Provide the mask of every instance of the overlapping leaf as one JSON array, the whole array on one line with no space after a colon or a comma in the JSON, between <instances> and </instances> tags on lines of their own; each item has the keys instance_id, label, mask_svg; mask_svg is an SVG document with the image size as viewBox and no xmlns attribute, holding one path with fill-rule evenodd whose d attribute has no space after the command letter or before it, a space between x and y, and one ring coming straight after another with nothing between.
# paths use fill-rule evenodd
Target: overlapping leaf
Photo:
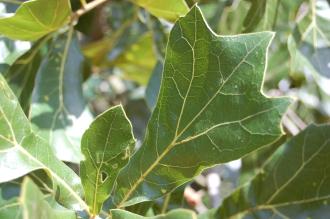
<instances>
[{"instance_id":1,"label":"overlapping leaf","mask_svg":"<svg viewBox=\"0 0 330 219\"><path fill-rule=\"evenodd\" d=\"M196 219L196 214L192 211L182 209L178 209L169 212L166 214L157 216L149 217L145 217L135 214L122 210L113 210L111 211L112 217L114 219Z\"/></svg>"},{"instance_id":2,"label":"overlapping leaf","mask_svg":"<svg viewBox=\"0 0 330 219\"><path fill-rule=\"evenodd\" d=\"M180 16L185 15L188 11L189 9L184 0L169 0L165 1L161 0L136 0L132 2L146 9L152 14L157 17L163 18L174 21L175 20Z\"/></svg>"},{"instance_id":3,"label":"overlapping leaf","mask_svg":"<svg viewBox=\"0 0 330 219\"><path fill-rule=\"evenodd\" d=\"M59 196L58 198L61 203L69 207L79 207L79 204L85 207L83 202L79 196L82 190L79 177L68 167L54 156L53 152L47 143L33 132L29 122L21 108L15 96L8 86L4 78L0 74L0 173L0 183L9 181L15 179L35 170L40 169L44 169L54 181L54 190L59 191Z\"/></svg>"},{"instance_id":4,"label":"overlapping leaf","mask_svg":"<svg viewBox=\"0 0 330 219\"><path fill-rule=\"evenodd\" d=\"M244 32L248 32L266 30L273 30L276 24L277 23L281 23L285 22L285 24L295 18L297 12L299 7L304 0L287 1L275 0L260 1L256 0L244 0L250 2L251 6L244 20L243 26L245 27Z\"/></svg>"},{"instance_id":5,"label":"overlapping leaf","mask_svg":"<svg viewBox=\"0 0 330 219\"><path fill-rule=\"evenodd\" d=\"M19 41L14 41L4 37L0 37L0 52L1 50L0 57L0 66L3 65L7 65L9 66L14 63L17 58L18 58L28 50L30 49L31 45L29 42Z\"/></svg>"},{"instance_id":6,"label":"overlapping leaf","mask_svg":"<svg viewBox=\"0 0 330 219\"><path fill-rule=\"evenodd\" d=\"M24 218L42 219L46 218L53 219L63 219L61 218L70 219L75 219L76 217L74 212L66 209L61 206L55 202L54 198L48 195L44 195L34 183L29 178L25 178L22 184L22 188L20 198L14 198L10 200L6 201L0 199L0 218L13 218L17 219Z\"/></svg>"},{"instance_id":7,"label":"overlapping leaf","mask_svg":"<svg viewBox=\"0 0 330 219\"><path fill-rule=\"evenodd\" d=\"M0 34L1 34L13 39L26 40L36 40L44 36L49 33L54 31L58 29L68 22L70 17L71 11L70 0L31 0L26 2L25 2L19 7L14 15L9 17L1 18L0 21Z\"/></svg>"},{"instance_id":8,"label":"overlapping leaf","mask_svg":"<svg viewBox=\"0 0 330 219\"><path fill-rule=\"evenodd\" d=\"M32 98L31 117L32 123L35 125L39 135L46 139L53 148L57 157L62 160L78 163L82 157L80 150L80 141L82 135L92 120L92 116L88 109L82 94L82 79L83 57L80 52L77 40L71 29L68 34L60 35L53 43L48 55L43 61L38 71Z\"/></svg>"},{"instance_id":9,"label":"overlapping leaf","mask_svg":"<svg viewBox=\"0 0 330 219\"><path fill-rule=\"evenodd\" d=\"M143 145L134 155L127 166L120 172L112 202L117 208L143 201L155 199L171 191L180 185L190 180L203 169L214 165L236 159L262 146L273 142L281 136L280 120L290 101L286 98L267 98L260 92L266 64L266 52L273 35L269 32L224 37L214 35L205 22L199 8L195 5L186 16L178 20L172 30L167 49L161 88L157 105L149 122L145 139Z\"/></svg>"},{"instance_id":10,"label":"overlapping leaf","mask_svg":"<svg viewBox=\"0 0 330 219\"><path fill-rule=\"evenodd\" d=\"M311 125L301 133L279 148L272 157L250 183L239 189L226 199L214 218L256 218L260 219L265 218L322 218L329 213L330 189L329 185L330 181L330 168L329 164L330 154L330 125Z\"/></svg>"},{"instance_id":11,"label":"overlapping leaf","mask_svg":"<svg viewBox=\"0 0 330 219\"><path fill-rule=\"evenodd\" d=\"M122 106L118 106L110 109L96 118L89 128L84 134L82 140L82 151L85 156L85 160L81 162L80 172L85 193L86 200L90 208L93 215L98 215L103 203L109 196L111 192L119 171L126 165L130 157L130 154L135 145L135 141L132 132L132 128L130 123L126 116Z\"/></svg>"},{"instance_id":12,"label":"overlapping leaf","mask_svg":"<svg viewBox=\"0 0 330 219\"><path fill-rule=\"evenodd\" d=\"M325 77L330 78L330 64L329 66L330 58L330 29L329 24L330 20L329 16L326 15L330 13L330 6L326 2L322 2L321 1L317 8L313 0L311 3L309 13L305 16L298 22L294 32L290 38L289 37L288 45L291 57L292 57L292 71L302 70L301 67L307 68L313 73L317 73Z\"/></svg>"},{"instance_id":13,"label":"overlapping leaf","mask_svg":"<svg viewBox=\"0 0 330 219\"><path fill-rule=\"evenodd\" d=\"M25 54L13 63L4 75L8 83L15 94L19 101L21 106L26 114L27 116L29 111L30 107L32 92L33 91L36 74L40 66L41 60L40 48L44 42L43 40L38 42Z\"/></svg>"}]
</instances>

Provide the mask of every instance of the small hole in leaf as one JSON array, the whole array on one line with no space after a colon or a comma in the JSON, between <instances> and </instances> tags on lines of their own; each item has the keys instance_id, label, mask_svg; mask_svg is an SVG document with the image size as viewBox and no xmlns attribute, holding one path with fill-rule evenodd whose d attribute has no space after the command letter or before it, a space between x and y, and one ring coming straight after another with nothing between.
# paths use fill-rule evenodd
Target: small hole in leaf
<instances>
[{"instance_id":1,"label":"small hole in leaf","mask_svg":"<svg viewBox=\"0 0 330 219\"><path fill-rule=\"evenodd\" d=\"M108 174L106 172L102 171L101 174L101 181L103 182L108 178Z\"/></svg>"}]
</instances>

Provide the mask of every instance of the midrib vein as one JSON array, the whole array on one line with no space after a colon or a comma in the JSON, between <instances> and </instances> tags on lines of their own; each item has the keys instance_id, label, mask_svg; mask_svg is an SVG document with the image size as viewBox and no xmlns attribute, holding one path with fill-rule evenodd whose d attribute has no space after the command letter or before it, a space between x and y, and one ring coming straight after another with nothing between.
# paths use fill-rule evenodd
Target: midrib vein
<instances>
[{"instance_id":1,"label":"midrib vein","mask_svg":"<svg viewBox=\"0 0 330 219\"><path fill-rule=\"evenodd\" d=\"M104 161L105 151L107 150L109 141L110 141L110 135L112 131L114 121L116 120L117 114L116 112L110 126L107 136L105 146L103 150L102 159L100 165L97 169L96 179L94 191L93 204L93 214L96 215L97 215L96 209L97 201L97 195L99 186L98 185L99 180L100 176L100 172L103 166Z\"/></svg>"},{"instance_id":2,"label":"midrib vein","mask_svg":"<svg viewBox=\"0 0 330 219\"><path fill-rule=\"evenodd\" d=\"M56 122L57 119L62 109L65 113L66 111L64 101L64 86L63 81L64 83L64 79L65 63L66 65L69 50L72 39L74 29L73 26L70 26L68 33L68 37L66 41L64 49L63 54L60 65L59 78L58 91L59 89L59 104L58 108L54 114L54 117L53 117L50 129L49 138L49 144L52 144L53 140L53 132L52 130L54 129Z\"/></svg>"},{"instance_id":3,"label":"midrib vein","mask_svg":"<svg viewBox=\"0 0 330 219\"><path fill-rule=\"evenodd\" d=\"M125 195L117 205L116 205L118 209L124 207L123 205L132 194L137 188L144 180L149 174L160 162L167 154L171 149L177 145L177 141L182 135L192 124L205 110L208 106L215 98L230 79L238 69L246 60L247 57L260 45L267 39L265 38L257 43L250 51L247 51L246 55L242 59L232 71L227 78L215 93L191 121L183 128L181 132L177 133L180 126L182 114L183 114L184 108L186 101L185 101L188 95L193 80L193 76L189 85L180 113L177 124L175 136L173 140L157 158L150 166L138 179L130 188ZM188 41L189 46L192 48L193 54L193 70L192 75L194 75L195 55L194 49L195 43L191 46ZM196 29L197 26L195 26L195 41L196 41L197 30ZM194 24L196 25L196 19ZM270 46L268 44L267 48Z\"/></svg>"}]
</instances>

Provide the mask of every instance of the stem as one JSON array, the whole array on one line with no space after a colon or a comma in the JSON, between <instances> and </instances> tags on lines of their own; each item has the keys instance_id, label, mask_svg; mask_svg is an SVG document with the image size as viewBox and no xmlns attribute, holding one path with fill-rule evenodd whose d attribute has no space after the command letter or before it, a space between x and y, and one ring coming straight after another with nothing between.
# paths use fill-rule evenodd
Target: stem
<instances>
[{"instance_id":1,"label":"stem","mask_svg":"<svg viewBox=\"0 0 330 219\"><path fill-rule=\"evenodd\" d=\"M86 0L80 0L81 4L83 7L84 9L87 4Z\"/></svg>"},{"instance_id":2,"label":"stem","mask_svg":"<svg viewBox=\"0 0 330 219\"><path fill-rule=\"evenodd\" d=\"M163 205L161 210L161 214L165 214L168 208L169 202L170 202L171 194L170 192L169 194L168 194L165 196Z\"/></svg>"},{"instance_id":3,"label":"stem","mask_svg":"<svg viewBox=\"0 0 330 219\"><path fill-rule=\"evenodd\" d=\"M24 2L21 2L17 0L0 0L0 2L12 4L20 5Z\"/></svg>"},{"instance_id":4,"label":"stem","mask_svg":"<svg viewBox=\"0 0 330 219\"><path fill-rule=\"evenodd\" d=\"M76 11L74 14L76 17L79 17L90 11L95 8L102 4L106 3L109 0L95 0L91 2L84 5L82 2L83 6L83 7ZM81 0L81 2L84 1L85 3L85 0Z\"/></svg>"}]
</instances>

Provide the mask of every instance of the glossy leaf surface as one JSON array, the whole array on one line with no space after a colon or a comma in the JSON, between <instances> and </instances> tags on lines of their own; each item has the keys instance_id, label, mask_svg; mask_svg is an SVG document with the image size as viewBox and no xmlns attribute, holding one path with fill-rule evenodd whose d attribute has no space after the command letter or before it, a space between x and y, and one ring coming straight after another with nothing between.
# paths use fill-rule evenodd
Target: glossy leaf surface
<instances>
[{"instance_id":1,"label":"glossy leaf surface","mask_svg":"<svg viewBox=\"0 0 330 219\"><path fill-rule=\"evenodd\" d=\"M70 0L31 0L26 2L25 2L19 7L14 15L0 19L0 34L1 34L13 39L25 40L29 40L33 41L45 36L45 35L58 29L68 22L70 17L71 11Z\"/></svg>"},{"instance_id":2,"label":"glossy leaf surface","mask_svg":"<svg viewBox=\"0 0 330 219\"><path fill-rule=\"evenodd\" d=\"M260 92L266 65L266 52L273 35L269 32L224 37L215 35L208 27L204 20L199 8L195 5L187 15L177 21L171 32L167 49L161 88L157 105L149 122L143 146L133 156L129 163L120 174L113 198L113 205L121 207L143 201L155 199L171 191L200 173L202 169L239 158L252 151L273 142L281 136L280 120L290 101L286 98L267 98Z\"/></svg>"},{"instance_id":3,"label":"glossy leaf surface","mask_svg":"<svg viewBox=\"0 0 330 219\"><path fill-rule=\"evenodd\" d=\"M165 1L161 0L135 0L134 3L146 9L152 14L157 17L158 17L174 21L175 20L180 16L185 15L188 11L189 9L184 0L169 0Z\"/></svg>"}]
</instances>

